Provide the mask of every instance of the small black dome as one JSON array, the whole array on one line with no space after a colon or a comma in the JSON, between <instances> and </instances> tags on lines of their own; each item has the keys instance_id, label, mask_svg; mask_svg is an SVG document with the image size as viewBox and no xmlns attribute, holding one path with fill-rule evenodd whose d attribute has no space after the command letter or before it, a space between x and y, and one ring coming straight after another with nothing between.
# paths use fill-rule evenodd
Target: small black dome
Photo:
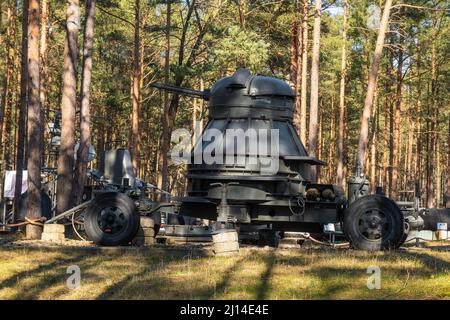
<instances>
[{"instance_id":1,"label":"small black dome","mask_svg":"<svg viewBox=\"0 0 450 320\"><path fill-rule=\"evenodd\" d=\"M276 78L259 75L251 75L250 71L246 69L239 69L231 76L218 80L212 87L209 94L210 117L239 117L244 118L250 116L265 116L268 118L279 118L292 117L293 106L295 94L291 88L286 82Z\"/></svg>"},{"instance_id":2,"label":"small black dome","mask_svg":"<svg viewBox=\"0 0 450 320\"><path fill-rule=\"evenodd\" d=\"M226 77L219 80L211 88L209 97L210 105L235 105L236 103L240 104L244 101L239 102L239 97L243 97L272 96L290 98L295 99L295 94L289 85L285 82L276 78L259 75L251 75L250 71L246 69L238 69L232 76Z\"/></svg>"}]
</instances>

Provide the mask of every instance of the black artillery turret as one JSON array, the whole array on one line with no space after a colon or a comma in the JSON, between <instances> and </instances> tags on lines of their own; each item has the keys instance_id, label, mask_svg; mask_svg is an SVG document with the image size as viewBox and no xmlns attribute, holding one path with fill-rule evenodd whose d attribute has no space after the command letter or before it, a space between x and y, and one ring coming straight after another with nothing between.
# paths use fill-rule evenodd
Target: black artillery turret
<instances>
[{"instance_id":1,"label":"black artillery turret","mask_svg":"<svg viewBox=\"0 0 450 320\"><path fill-rule=\"evenodd\" d=\"M268 227L260 231L260 238L273 243L275 231L300 231L310 233L319 233L339 223L347 239L354 248L368 250L392 249L402 245L410 229L420 230L425 225L432 226L437 218L445 222L450 221L450 213L442 211L420 210L417 202L395 202L379 193L370 195L367 179L359 174L348 180L348 198L341 187L333 184L320 184L310 179L310 166L323 165L322 161L309 156L292 123L294 110L295 94L287 83L279 79L260 75L252 75L247 69L238 69L233 75L219 80L208 90L202 91L154 83L153 87L175 93L202 98L209 102L209 117L206 125L188 157L188 189L186 197L167 203L161 203L141 212L156 218L160 212L176 212L182 215L207 219L216 221L213 239L216 253L236 252L239 248L236 226L247 224L254 224ZM97 221L101 210L91 211L92 221ZM125 232L120 238L125 240L134 234Z\"/></svg>"},{"instance_id":2,"label":"black artillery turret","mask_svg":"<svg viewBox=\"0 0 450 320\"><path fill-rule=\"evenodd\" d=\"M316 165L324 165L322 161L309 156L293 125L295 93L287 83L277 78L251 74L247 69L238 69L233 75L219 80L207 92L160 85L154 87L177 93L200 97L209 101L209 118L201 136L194 146L188 166L188 196L181 199L180 214L218 221L216 226L218 235L233 229L236 224L251 223L271 226L271 230L321 232L325 224L345 222L344 231L354 246L370 250L397 246L401 243L404 232L402 213L392 200L379 195L369 196L366 189L352 184L352 200L364 204L351 211L341 187L330 184L318 184L310 179L310 167ZM363 212L365 204L373 206L375 211ZM347 211L351 213L351 222L344 219ZM238 239L228 235L219 239Z\"/></svg>"},{"instance_id":3,"label":"black artillery turret","mask_svg":"<svg viewBox=\"0 0 450 320\"><path fill-rule=\"evenodd\" d=\"M372 195L366 178L359 174L348 179L347 198L341 187L331 184L320 184L310 180L309 174L311 166L324 164L321 160L309 157L292 124L295 94L287 83L275 78L251 74L247 69L239 69L232 76L221 79L214 84L210 90L201 91L165 85L153 84L156 88L179 94L198 97L209 101L209 120L188 157L188 189L186 197L165 203L151 201L159 193L168 193L138 179L129 168L131 161L128 151L120 149L108 154L103 175L91 174L91 178L98 182L98 189L91 191L95 198L46 222L51 223L86 207L85 218L85 230L90 240L103 245L127 244L136 235L142 214L151 219L156 234L161 222L161 214L178 214L216 221L213 238L215 254L227 254L237 252L239 248L237 230L247 224L257 225L260 244L277 245L276 231L299 231L309 233L320 233L332 230L338 223L353 248L368 250L392 249L399 246L406 240L409 230L436 229L436 225L450 225L450 209L420 209L419 204L419 187L416 188L416 200L395 202L378 192Z\"/></svg>"},{"instance_id":4,"label":"black artillery turret","mask_svg":"<svg viewBox=\"0 0 450 320\"><path fill-rule=\"evenodd\" d=\"M216 204L221 201L223 184L227 184L228 219L240 222L261 221L272 221L274 216L280 216L280 221L284 222L281 216L284 212L286 218L294 212L299 218L297 222L305 222L309 219L300 213L306 208L303 199L307 191L310 166L323 164L319 160L309 157L292 124L295 94L287 83L278 79L257 75L251 75L247 69L238 69L233 76L221 79L211 89L209 95L209 119L202 136L194 147L190 165L188 167L188 197L182 207L181 214L194 215L216 220L217 213ZM197 210L200 204L204 206L204 210ZM206 159L210 155L217 156L213 159Z\"/></svg>"}]
</instances>

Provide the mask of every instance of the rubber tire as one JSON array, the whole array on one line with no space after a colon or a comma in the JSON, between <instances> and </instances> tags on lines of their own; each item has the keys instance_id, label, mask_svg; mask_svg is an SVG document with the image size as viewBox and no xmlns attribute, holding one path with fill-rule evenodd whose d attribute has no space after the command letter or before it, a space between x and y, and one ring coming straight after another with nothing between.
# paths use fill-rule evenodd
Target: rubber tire
<instances>
[{"instance_id":1,"label":"rubber tire","mask_svg":"<svg viewBox=\"0 0 450 320\"><path fill-rule=\"evenodd\" d=\"M404 217L400 209L394 201L382 195L370 195L359 198L354 202L344 211L343 226L345 236L352 246L353 248L361 250L372 251L396 249L401 245L404 235ZM387 234L383 238L376 240L369 240L362 235L358 229L359 216L368 209L378 209L384 213L389 221L389 226Z\"/></svg>"},{"instance_id":2,"label":"rubber tire","mask_svg":"<svg viewBox=\"0 0 450 320\"><path fill-rule=\"evenodd\" d=\"M111 246L126 245L134 238L138 231L140 226L140 215L137 207L132 199L122 193L114 192L109 192L97 195L93 201L86 210L84 226L88 238L96 244L106 246ZM109 234L102 231L98 225L98 216L102 209L111 206L115 206L119 208L125 216L126 221L127 223L121 232L116 234Z\"/></svg>"}]
</instances>

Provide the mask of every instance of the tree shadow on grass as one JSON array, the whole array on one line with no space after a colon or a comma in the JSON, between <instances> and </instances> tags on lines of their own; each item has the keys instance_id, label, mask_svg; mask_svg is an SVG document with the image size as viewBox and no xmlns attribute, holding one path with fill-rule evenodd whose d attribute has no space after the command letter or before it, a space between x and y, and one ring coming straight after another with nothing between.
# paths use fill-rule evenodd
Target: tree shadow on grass
<instances>
[{"instance_id":1,"label":"tree shadow on grass","mask_svg":"<svg viewBox=\"0 0 450 320\"><path fill-rule=\"evenodd\" d=\"M261 282L257 289L256 299L259 300L263 300L267 299L268 292L270 287L269 283L273 272L273 269L276 263L276 256L275 251L271 251L269 255L268 256L264 258L265 266L265 270L261 276Z\"/></svg>"},{"instance_id":2,"label":"tree shadow on grass","mask_svg":"<svg viewBox=\"0 0 450 320\"><path fill-rule=\"evenodd\" d=\"M71 265L76 265L80 267L81 271L81 277L92 280L101 280L94 272L89 272L89 270L98 266L98 261L86 262L90 258L95 258L97 253L91 250L79 249L76 250L63 248L56 251L68 257L56 257L46 263L43 263L30 270L26 270L15 273L8 278L0 282L0 288L10 288L16 291L13 296L14 299L37 299L45 290L63 283L65 287L67 278L71 275L67 273L67 267ZM102 255L102 262L108 263L120 255L117 254ZM53 298L59 298L55 294ZM44 253L47 251L41 251Z\"/></svg>"},{"instance_id":3,"label":"tree shadow on grass","mask_svg":"<svg viewBox=\"0 0 450 320\"><path fill-rule=\"evenodd\" d=\"M170 266L187 260L188 255L173 255L162 260L160 265L150 265L147 263L143 268L124 277L119 281L110 286L96 298L99 299L120 299L124 296L128 298L131 293L135 297L142 298L144 294L149 293L145 298L158 299L168 298L173 299L219 299L232 288L232 283L236 276L240 272L246 267L244 263L252 259L261 258L260 253L252 253L242 256L226 258L225 259L234 259L229 266L219 270L215 269L210 271L220 273L221 277L218 282L208 281L212 279L203 279L204 283L200 286L193 282L198 281L199 274L197 269L193 277L182 282L178 281L171 272L177 272ZM256 288L256 296L263 300L266 296L269 285L268 285L274 264L274 253L263 257L266 267L261 279L261 283ZM196 265L207 262L203 260L208 256L196 255L191 261L192 265ZM186 267L176 265L175 268ZM182 274L183 280L187 274ZM224 258L212 258L215 259L222 259Z\"/></svg>"},{"instance_id":4,"label":"tree shadow on grass","mask_svg":"<svg viewBox=\"0 0 450 320\"><path fill-rule=\"evenodd\" d=\"M154 298L155 293L152 289L156 288L159 290L169 289L173 284L169 281L169 277L164 275L165 270L169 270L171 265L188 259L199 260L208 256L207 251L202 249L195 249L165 250L161 248L152 248L149 252L152 256L145 256L144 264L131 273L122 277L120 281L116 282L109 286L95 298L100 300L109 299L123 299L122 294L125 294L126 298L134 298L143 292L148 293L148 298ZM179 287L180 294L187 287ZM150 281L144 279L151 275ZM135 296L126 296L130 293Z\"/></svg>"},{"instance_id":5,"label":"tree shadow on grass","mask_svg":"<svg viewBox=\"0 0 450 320\"><path fill-rule=\"evenodd\" d=\"M10 287L16 285L18 281L26 277L34 275L38 273L44 273L48 271L51 271L60 266L66 264L72 264L78 261L86 255L81 252L73 256L66 258L55 260L49 263L41 264L35 268L30 270L25 270L14 274L8 278L0 281L0 288ZM64 251L63 249L63 254L72 254Z\"/></svg>"}]
</instances>

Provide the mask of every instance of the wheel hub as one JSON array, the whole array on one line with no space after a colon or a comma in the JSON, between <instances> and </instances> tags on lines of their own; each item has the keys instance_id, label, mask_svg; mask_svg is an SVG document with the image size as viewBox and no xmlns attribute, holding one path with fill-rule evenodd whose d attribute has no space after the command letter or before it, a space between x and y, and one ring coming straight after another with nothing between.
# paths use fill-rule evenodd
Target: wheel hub
<instances>
[{"instance_id":1,"label":"wheel hub","mask_svg":"<svg viewBox=\"0 0 450 320\"><path fill-rule=\"evenodd\" d=\"M111 234L120 232L124 227L126 222L125 217L122 211L118 207L113 206L107 207L101 210L98 220L98 224L101 230L107 233Z\"/></svg>"},{"instance_id":2,"label":"wheel hub","mask_svg":"<svg viewBox=\"0 0 450 320\"><path fill-rule=\"evenodd\" d=\"M366 239L371 240L378 240L384 236L387 232L389 227L388 219L384 213L378 210L368 210L363 213L360 217L359 222L359 231Z\"/></svg>"}]
</instances>

